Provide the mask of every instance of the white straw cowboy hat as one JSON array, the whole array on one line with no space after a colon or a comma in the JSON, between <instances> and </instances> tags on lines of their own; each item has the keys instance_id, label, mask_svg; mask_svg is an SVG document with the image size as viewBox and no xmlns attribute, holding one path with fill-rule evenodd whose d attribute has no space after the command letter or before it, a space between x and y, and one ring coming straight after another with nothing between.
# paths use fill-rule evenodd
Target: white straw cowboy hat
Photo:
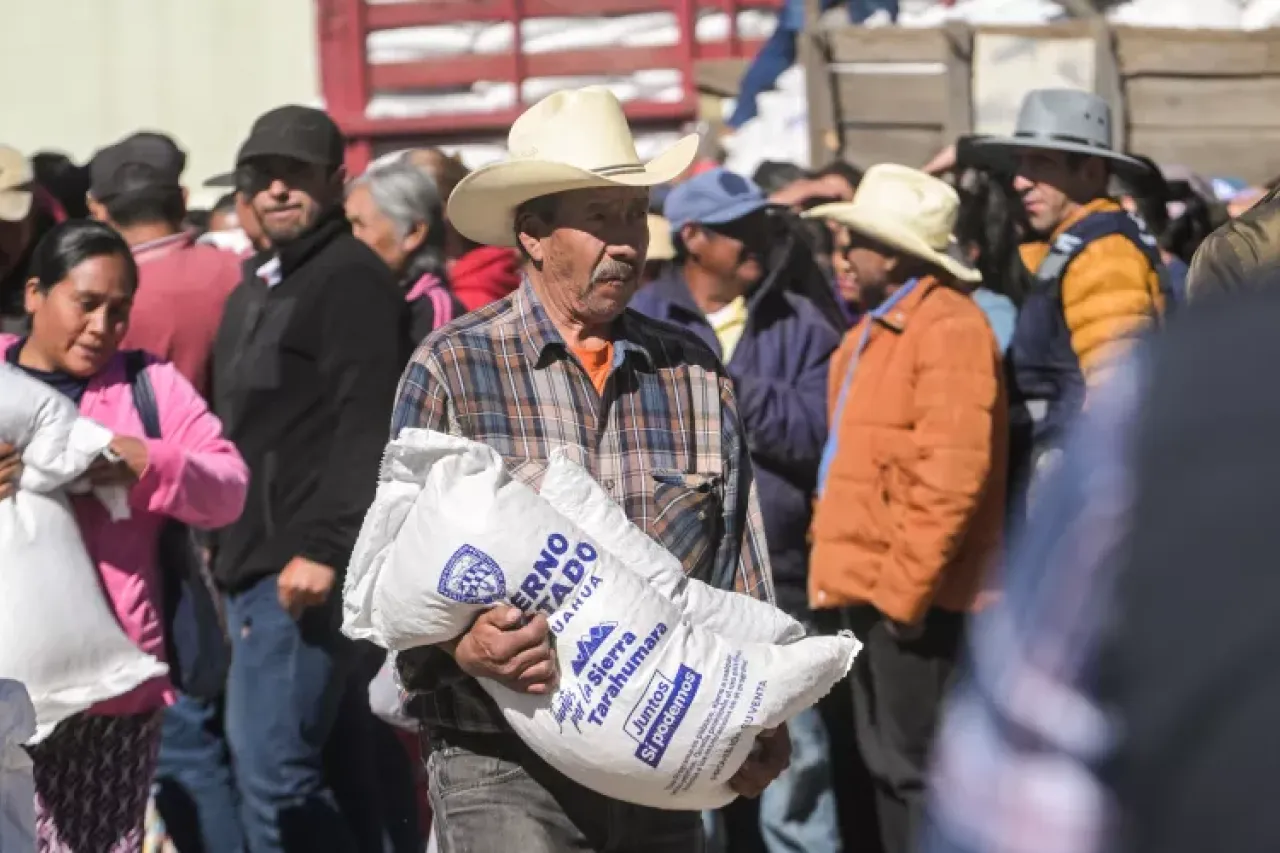
<instances>
[{"instance_id":1,"label":"white straw cowboy hat","mask_svg":"<svg viewBox=\"0 0 1280 853\"><path fill-rule=\"evenodd\" d=\"M921 171L896 164L881 164L870 168L865 174L852 202L832 203L818 206L804 213L804 217L834 221L865 237L941 268L960 281L976 283L982 280L980 272L960 262L948 253L954 243L953 231L958 217L960 202L958 195L948 184Z\"/></svg>"},{"instance_id":2,"label":"white straw cowboy hat","mask_svg":"<svg viewBox=\"0 0 1280 853\"><path fill-rule=\"evenodd\" d=\"M517 206L532 199L570 190L615 187L650 187L668 182L680 176L693 162L700 142L697 133L686 136L645 164L641 162L620 102L606 87L590 87L556 92L531 107L512 124L508 139L509 159L477 169L457 184L448 202L448 217L454 228L473 242L496 246L517 246L513 217Z\"/></svg>"},{"instance_id":3,"label":"white straw cowboy hat","mask_svg":"<svg viewBox=\"0 0 1280 853\"><path fill-rule=\"evenodd\" d=\"M1112 119L1110 107L1101 97L1087 91L1068 89L1047 89L1030 91L1022 101L1013 137L975 137L970 140L971 159L978 165L1008 167L1012 165L1012 159L1020 150L1037 149L1059 151L1106 159L1118 173L1143 175L1150 172L1145 163L1112 149Z\"/></svg>"}]
</instances>

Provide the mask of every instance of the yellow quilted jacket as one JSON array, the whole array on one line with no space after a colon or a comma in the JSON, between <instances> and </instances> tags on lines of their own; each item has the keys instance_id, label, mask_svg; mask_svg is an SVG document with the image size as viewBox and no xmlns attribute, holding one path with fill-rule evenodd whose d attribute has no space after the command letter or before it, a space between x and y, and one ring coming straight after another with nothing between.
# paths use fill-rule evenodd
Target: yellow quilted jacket
<instances>
[{"instance_id":1,"label":"yellow quilted jacket","mask_svg":"<svg viewBox=\"0 0 1280 853\"><path fill-rule=\"evenodd\" d=\"M1158 272L1140 249L1122 235L1116 234L1101 238L1087 245L1069 266L1061 284L1062 304L1073 347L1088 386L1093 389L1103 380L1116 359L1130 348L1138 336L1152 320L1154 304L1156 316L1163 316L1165 308ZM1024 264L1033 274L1047 256L1053 240L1090 214L1122 210L1117 203L1109 199L1098 199L1084 206L1060 225L1047 241L1024 244L1020 249Z\"/></svg>"}]
</instances>

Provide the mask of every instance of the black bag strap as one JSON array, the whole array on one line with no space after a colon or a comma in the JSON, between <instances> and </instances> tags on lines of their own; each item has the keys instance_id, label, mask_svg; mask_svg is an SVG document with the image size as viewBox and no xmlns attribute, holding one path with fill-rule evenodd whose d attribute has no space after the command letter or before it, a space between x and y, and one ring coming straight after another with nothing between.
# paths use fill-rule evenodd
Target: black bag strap
<instances>
[{"instance_id":1,"label":"black bag strap","mask_svg":"<svg viewBox=\"0 0 1280 853\"><path fill-rule=\"evenodd\" d=\"M134 406L140 418L147 438L158 439L162 437L158 408L153 387L145 370L147 363L146 354L138 349L125 353L126 367L126 374L130 384Z\"/></svg>"}]
</instances>

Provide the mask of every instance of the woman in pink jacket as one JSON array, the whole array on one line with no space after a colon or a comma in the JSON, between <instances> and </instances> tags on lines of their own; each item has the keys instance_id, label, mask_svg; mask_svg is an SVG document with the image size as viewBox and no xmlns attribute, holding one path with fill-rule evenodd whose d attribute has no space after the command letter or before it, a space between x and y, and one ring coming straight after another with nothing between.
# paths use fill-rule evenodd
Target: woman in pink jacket
<instances>
[{"instance_id":1,"label":"woman in pink jacket","mask_svg":"<svg viewBox=\"0 0 1280 853\"><path fill-rule=\"evenodd\" d=\"M157 558L159 533L166 517L206 530L228 525L241 514L248 483L247 467L200 396L170 364L148 360L145 372L153 387L163 439L147 439L133 400L120 342L126 331L139 274L127 244L111 229L99 223L76 220L57 225L37 246L24 304L33 321L30 337L0 336L0 357L77 401L81 413L116 432L111 446L120 461L101 460L89 473L94 482L128 484L132 515L116 523L95 499L75 497L71 501L89 555L98 566L105 591L124 631L142 650L163 660L165 652ZM36 779L37 834L41 853L134 853L141 850L145 810L159 743L161 709L175 698L171 684L163 676L61 723L50 737L31 749Z\"/></svg>"}]
</instances>

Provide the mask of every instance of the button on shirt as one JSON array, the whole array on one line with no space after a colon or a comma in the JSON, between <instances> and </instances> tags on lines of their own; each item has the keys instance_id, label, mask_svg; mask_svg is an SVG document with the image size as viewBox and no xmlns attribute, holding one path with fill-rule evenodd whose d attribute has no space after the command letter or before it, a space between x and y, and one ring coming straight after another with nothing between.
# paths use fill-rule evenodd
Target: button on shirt
<instances>
[{"instance_id":1,"label":"button on shirt","mask_svg":"<svg viewBox=\"0 0 1280 853\"><path fill-rule=\"evenodd\" d=\"M399 390L393 421L393 435L405 427L428 428L483 442L500 452L513 476L537 489L553 448L564 448L611 492L631 520L677 557L690 576L772 602L773 590L764 535L744 434L731 382L712 352L694 336L628 311L615 323L611 371L598 391L587 371L568 348L527 281L512 295L454 323L445 334L429 337L410 362ZM428 646L398 656L405 686L422 697L415 705L427 725L472 732L503 732L506 727L491 700L444 652Z\"/></svg>"}]
</instances>

